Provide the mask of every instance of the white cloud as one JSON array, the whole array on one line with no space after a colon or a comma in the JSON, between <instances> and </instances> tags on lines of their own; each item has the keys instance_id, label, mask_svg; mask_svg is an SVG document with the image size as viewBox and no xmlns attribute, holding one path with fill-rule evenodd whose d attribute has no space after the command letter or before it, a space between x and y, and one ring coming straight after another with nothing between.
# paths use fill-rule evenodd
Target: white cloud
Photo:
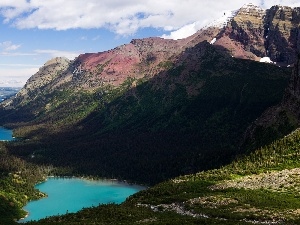
<instances>
[{"instance_id":1,"label":"white cloud","mask_svg":"<svg viewBox=\"0 0 300 225\"><path fill-rule=\"evenodd\" d=\"M13 44L11 41L6 41L1 43L0 44L0 49L5 52L8 52L16 50L20 47L22 46L20 45Z\"/></svg>"},{"instance_id":2,"label":"white cloud","mask_svg":"<svg viewBox=\"0 0 300 225\"><path fill-rule=\"evenodd\" d=\"M198 31L198 30L202 27L198 25L201 23L197 22L195 22L184 26L177 30L173 31L171 31L169 35L164 34L162 37L168 39L175 39L175 40L179 39L192 35ZM202 24L203 26L205 25L203 24Z\"/></svg>"},{"instance_id":3,"label":"white cloud","mask_svg":"<svg viewBox=\"0 0 300 225\"><path fill-rule=\"evenodd\" d=\"M99 35L96 36L91 39L94 41L101 39L100 38L102 37Z\"/></svg>"},{"instance_id":4,"label":"white cloud","mask_svg":"<svg viewBox=\"0 0 300 225\"><path fill-rule=\"evenodd\" d=\"M3 80L5 81L0 81L1 88L2 87L6 86L10 87L14 87L23 86L23 82L22 81L12 80Z\"/></svg>"},{"instance_id":5,"label":"white cloud","mask_svg":"<svg viewBox=\"0 0 300 225\"><path fill-rule=\"evenodd\" d=\"M175 37L188 35L198 27L193 24L203 24L207 21L211 21L221 16L221 11L238 9L244 4L249 2L249 0L232 1L216 0L213 1L209 0L167 0L163 1L159 0L146 0L142 1L132 0L55 0L48 1L42 0L30 0L32 1L20 0L11 1L9 0L1 0L0 5L0 14L4 17L4 21L21 29L30 28L48 29L63 30L81 28L85 29L96 28L107 28L119 35L129 35L134 34L139 28L151 27L165 30L168 34L165 36ZM266 8L276 4L295 6L300 6L299 0L251 0L253 4L260 5Z\"/></svg>"},{"instance_id":6,"label":"white cloud","mask_svg":"<svg viewBox=\"0 0 300 225\"><path fill-rule=\"evenodd\" d=\"M32 56L37 55L36 53L32 53L20 52L0 52L0 55L3 56Z\"/></svg>"},{"instance_id":7,"label":"white cloud","mask_svg":"<svg viewBox=\"0 0 300 225\"><path fill-rule=\"evenodd\" d=\"M10 20L15 18L21 15L26 12L30 12L32 9L29 2L26 0L13 0L15 1L7 0L1 0L0 5L0 12L4 17L5 18L4 22L6 23L10 22Z\"/></svg>"},{"instance_id":8,"label":"white cloud","mask_svg":"<svg viewBox=\"0 0 300 225\"><path fill-rule=\"evenodd\" d=\"M265 8L269 8L275 5L289 6L294 7L300 7L300 3L299 0L263 0L259 1L254 1L259 3L256 4L260 5L259 4L263 7Z\"/></svg>"},{"instance_id":9,"label":"white cloud","mask_svg":"<svg viewBox=\"0 0 300 225\"><path fill-rule=\"evenodd\" d=\"M80 52L66 51L50 49L39 49L35 50L32 52L10 52L17 49L21 46L17 45L7 45L5 41L3 45L3 43L0 43L0 50L2 47L3 51L1 53L0 51L0 56L16 56L14 57L23 56L37 56L42 54L47 55L49 55L50 58L59 57L65 57L71 60L78 56L80 54L82 54ZM0 65L4 65L2 64L0 64Z\"/></svg>"},{"instance_id":10,"label":"white cloud","mask_svg":"<svg viewBox=\"0 0 300 225\"><path fill-rule=\"evenodd\" d=\"M24 64L8 64L0 63L0 66L11 67L39 67L42 65L38 65Z\"/></svg>"},{"instance_id":11,"label":"white cloud","mask_svg":"<svg viewBox=\"0 0 300 225\"><path fill-rule=\"evenodd\" d=\"M44 49L45 50L39 49L34 51L34 52L38 54L48 54L51 58L58 57L65 57L71 60L72 60L80 54L79 52L62 51L60 50Z\"/></svg>"},{"instance_id":12,"label":"white cloud","mask_svg":"<svg viewBox=\"0 0 300 225\"><path fill-rule=\"evenodd\" d=\"M30 77L34 74L39 70L39 67L33 67L27 68L29 67L23 67L19 65L15 68L1 68L0 71L0 86L6 86L15 87L19 87L24 85L28 79ZM13 67L13 65L10 66Z\"/></svg>"}]
</instances>

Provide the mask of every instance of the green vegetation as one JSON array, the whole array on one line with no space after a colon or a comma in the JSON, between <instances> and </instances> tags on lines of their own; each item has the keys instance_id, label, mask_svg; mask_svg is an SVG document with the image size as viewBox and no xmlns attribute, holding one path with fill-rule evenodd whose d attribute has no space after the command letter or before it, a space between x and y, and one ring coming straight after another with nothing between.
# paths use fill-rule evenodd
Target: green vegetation
<instances>
[{"instance_id":1,"label":"green vegetation","mask_svg":"<svg viewBox=\"0 0 300 225\"><path fill-rule=\"evenodd\" d=\"M6 144L4 142L0 142L0 216L0 224L10 224L15 219L19 219L25 216L27 213L20 209L30 200L38 199L44 195L32 187L37 183L43 181L49 170L45 167L37 167L36 165L30 164L24 161L9 154Z\"/></svg>"},{"instance_id":2,"label":"green vegetation","mask_svg":"<svg viewBox=\"0 0 300 225\"><path fill-rule=\"evenodd\" d=\"M147 81L130 78L117 87L105 85L92 92L80 90L60 89L46 94L39 94L31 102L15 111L2 111L0 120L15 128L15 135L30 140L10 144L10 150L14 155L25 158L30 162L42 165L47 164L66 169L67 174L72 173L79 175L86 174L94 176L123 179L152 185L176 176L219 167L231 162L237 155L245 153L245 149L239 148L247 128L265 109L281 102L291 69L244 60L234 59L209 45L196 46L195 51L203 47L201 55L194 54L191 48L183 54L184 60L174 64L166 73L159 74ZM38 157L30 158L34 152Z\"/></svg>"},{"instance_id":3,"label":"green vegetation","mask_svg":"<svg viewBox=\"0 0 300 225\"><path fill-rule=\"evenodd\" d=\"M147 190L142 191L132 196L124 203L120 205L111 204L85 209L76 214L72 213L65 215L52 217L28 224L91 224L95 223L102 224L253 224L254 220L260 223L266 223L299 224L299 214L298 210L300 206L299 197L300 179L293 179L294 183L292 188L283 180L277 183L279 188L272 187L272 182L265 181L266 187L260 187L259 181L252 187L244 180L250 178L253 180L258 177L270 174L271 172L275 174L282 172L282 176L288 176L287 172L294 168L299 168L299 160L297 156L299 155L300 131L297 130L290 135L256 151L222 168L176 178L159 184ZM244 184L243 188L224 186L229 180L238 184Z\"/></svg>"},{"instance_id":4,"label":"green vegetation","mask_svg":"<svg viewBox=\"0 0 300 225\"><path fill-rule=\"evenodd\" d=\"M111 204L109 205L102 205L98 207L83 210L78 213L74 214L69 214L65 216L57 217L52 217L35 222L27 223L28 224L120 224L124 225L141 224L168 225L180 225L184 224L189 225L204 224L216 224L223 225L232 224L231 222L214 219L195 218L188 216L181 216L173 212L163 212L155 213L149 209L144 207L136 207L129 205L124 204L119 206ZM244 225L251 223L242 222L242 221L238 224Z\"/></svg>"},{"instance_id":5,"label":"green vegetation","mask_svg":"<svg viewBox=\"0 0 300 225\"><path fill-rule=\"evenodd\" d=\"M215 218L224 218L232 221L245 219L260 221L281 221L285 224L297 224L299 216L299 196L300 181L297 175L297 171L293 176L288 172L295 168L299 168L299 155L300 131L298 130L290 135L258 150L219 169L202 172L192 175L183 176L160 184L148 190L139 193L129 199L128 202L141 203L154 205L165 204L170 204L174 202L180 203L185 205L186 209L192 210L196 213L205 214ZM228 181L232 181L237 184L235 187L228 185ZM269 175L268 179L261 180L257 179ZM274 179L278 173L279 180ZM264 182L265 187L260 184Z\"/></svg>"},{"instance_id":6,"label":"green vegetation","mask_svg":"<svg viewBox=\"0 0 300 225\"><path fill-rule=\"evenodd\" d=\"M158 68L159 67L169 70L167 69L170 69L175 65L171 62L173 61L162 61L164 62L161 62L158 64Z\"/></svg>"},{"instance_id":7,"label":"green vegetation","mask_svg":"<svg viewBox=\"0 0 300 225\"><path fill-rule=\"evenodd\" d=\"M243 144L245 131L265 110L281 102L290 74L290 69L245 60L235 59L207 44L199 44L193 49L189 49L179 57L184 60L172 63L167 61L158 66L168 69L149 80L129 78L120 86L102 85L97 89L89 92L80 89L72 90L66 85L54 91L35 92L30 94L34 98L12 110L0 110L0 122L15 128L15 135L23 139L19 141L3 144L7 149L0 157L3 164L16 161L19 169L9 167L3 175L3 196L2 209L8 209L6 221L23 216L20 208L26 201L41 196L33 188L33 184L41 180L50 172L55 175L71 175L116 178L144 184L157 185L130 198L121 205L110 204L83 210L79 213L49 218L32 224L165 224L248 224L252 221L282 221L287 224L296 224L299 206L298 181L283 180L283 186L262 186L254 189L249 183L262 180L267 172L298 168L298 148L299 138L298 131L254 152L251 143L246 143L249 148L239 148ZM293 129L293 124L288 124L279 135L265 133L268 138L261 139L260 146L267 144ZM282 176L292 177L296 174L291 172ZM50 169L44 165L51 165Z\"/></svg>"}]
</instances>

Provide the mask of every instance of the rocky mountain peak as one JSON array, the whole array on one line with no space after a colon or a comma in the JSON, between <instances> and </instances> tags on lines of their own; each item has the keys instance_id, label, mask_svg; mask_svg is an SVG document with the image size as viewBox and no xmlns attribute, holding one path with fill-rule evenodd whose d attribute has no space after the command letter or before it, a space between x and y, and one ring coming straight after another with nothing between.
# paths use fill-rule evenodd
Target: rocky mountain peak
<instances>
[{"instance_id":1,"label":"rocky mountain peak","mask_svg":"<svg viewBox=\"0 0 300 225\"><path fill-rule=\"evenodd\" d=\"M39 93L43 92L43 90L48 84L53 85L54 80L58 78L59 77L61 72L67 70L71 62L70 60L64 57L58 57L51 59L44 64L39 70L39 71L29 78L24 87L20 90L16 96L16 98L10 99L7 101L3 102L3 105L8 108L13 107L18 104L22 105L27 103L26 102L30 99L34 99L37 95Z\"/></svg>"},{"instance_id":2,"label":"rocky mountain peak","mask_svg":"<svg viewBox=\"0 0 300 225\"><path fill-rule=\"evenodd\" d=\"M265 17L266 11L259 7L260 6L253 5L252 2L241 7L234 18L234 20L241 23L246 23L248 26L250 21L254 26L254 27L258 27L262 24L263 20L264 15Z\"/></svg>"},{"instance_id":3,"label":"rocky mountain peak","mask_svg":"<svg viewBox=\"0 0 300 225\"><path fill-rule=\"evenodd\" d=\"M239 58L249 59L258 61L262 58L266 57L271 60L267 62L272 62L281 66L291 66L296 60L296 51L298 30L300 19L300 8L294 8L283 6L274 6L269 9L265 10L251 3L249 3L241 7L226 24L226 25L222 27L218 35L215 36L213 44L221 46L226 49L228 49L232 56Z\"/></svg>"},{"instance_id":4,"label":"rocky mountain peak","mask_svg":"<svg viewBox=\"0 0 300 225\"><path fill-rule=\"evenodd\" d=\"M56 57L54 58L53 58L47 61L44 65L44 67L45 67L55 64L63 64L68 63L71 61L65 57Z\"/></svg>"},{"instance_id":5,"label":"rocky mountain peak","mask_svg":"<svg viewBox=\"0 0 300 225\"><path fill-rule=\"evenodd\" d=\"M264 10L258 6L255 5L251 3L250 3L243 5L240 9L239 8L238 15L246 15L260 17L264 16L265 12L265 10Z\"/></svg>"}]
</instances>

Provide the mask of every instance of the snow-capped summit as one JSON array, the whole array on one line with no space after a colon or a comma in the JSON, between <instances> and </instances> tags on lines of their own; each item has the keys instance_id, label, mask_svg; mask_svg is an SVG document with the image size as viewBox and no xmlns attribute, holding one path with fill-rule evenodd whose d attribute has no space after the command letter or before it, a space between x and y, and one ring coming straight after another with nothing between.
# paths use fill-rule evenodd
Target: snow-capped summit
<instances>
[{"instance_id":1,"label":"snow-capped summit","mask_svg":"<svg viewBox=\"0 0 300 225\"><path fill-rule=\"evenodd\" d=\"M249 3L244 5L238 10L238 14L251 15L256 14L260 16L263 16L261 15L265 14L265 10L258 6L251 3Z\"/></svg>"},{"instance_id":2,"label":"snow-capped summit","mask_svg":"<svg viewBox=\"0 0 300 225\"><path fill-rule=\"evenodd\" d=\"M218 19L212 22L205 26L208 27L214 27L221 28L227 25L227 24L231 19L235 17L238 12L238 10L233 10L235 11L224 11L222 16Z\"/></svg>"}]
</instances>

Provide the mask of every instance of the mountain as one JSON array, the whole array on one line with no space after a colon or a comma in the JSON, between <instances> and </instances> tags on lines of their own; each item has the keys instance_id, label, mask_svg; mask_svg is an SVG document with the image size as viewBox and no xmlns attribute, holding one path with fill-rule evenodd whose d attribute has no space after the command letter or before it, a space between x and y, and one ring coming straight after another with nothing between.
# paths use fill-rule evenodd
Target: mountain
<instances>
[{"instance_id":1,"label":"mountain","mask_svg":"<svg viewBox=\"0 0 300 225\"><path fill-rule=\"evenodd\" d=\"M257 61L265 61L268 57L273 63L286 66L294 64L296 59L296 54L295 50L298 42L298 29L300 18L300 8L295 8L280 6L274 6L267 10L264 10L252 4L246 4L238 10L226 13L221 19L210 24L203 28L193 35L187 38L179 40L168 40L160 38L149 38L132 40L130 43L105 52L97 53L89 53L81 55L71 62L66 59L59 58L51 60L42 67L40 71L29 80L14 102L5 104L15 106L26 99L30 94L27 92L38 93L42 89L50 93L58 89L65 89L93 91L99 87L111 85L118 86L122 83L129 77L137 79L142 78L149 79L172 65L180 54L188 48L192 48L202 41L206 41L227 52L236 58L250 59Z\"/></svg>"},{"instance_id":2,"label":"mountain","mask_svg":"<svg viewBox=\"0 0 300 225\"><path fill-rule=\"evenodd\" d=\"M170 40L159 38L136 39L127 44L105 52L81 54L73 62L65 58L56 58L49 61L34 75L29 79L17 96L1 103L0 122L15 129L16 135L33 141L14 145L13 153L29 159L33 152L39 156L31 160L41 163L50 163L56 166L72 168L71 173L92 174L101 176L123 178L151 184L179 175L217 167L231 161L238 155L243 154L246 150L240 147L245 141L245 133L250 125L268 108L277 104L281 101L291 73L291 68L273 65L289 65L295 58L293 36L288 36L281 28L289 29L291 34L297 18L299 8L273 7L266 11L250 4L244 6L239 10L223 16L221 20L213 23L187 38L179 40ZM274 63L258 63L259 57L269 57ZM289 43L289 51L282 50L279 45L284 40ZM278 18L279 13L286 15ZM277 52L271 51L271 45ZM288 57L276 57L282 54ZM37 149L36 140L40 143Z\"/></svg>"},{"instance_id":3,"label":"mountain","mask_svg":"<svg viewBox=\"0 0 300 225\"><path fill-rule=\"evenodd\" d=\"M240 9L228 25L219 34L215 43L216 45L220 45L230 50L233 56L241 58L246 58L254 60L259 60L262 58L267 57L275 63L286 66L295 63L296 57L295 50L297 46L298 38L298 31L300 16L299 17L300 8L293 8L281 6L274 6L265 11L251 4L247 4Z\"/></svg>"},{"instance_id":4,"label":"mountain","mask_svg":"<svg viewBox=\"0 0 300 225\"><path fill-rule=\"evenodd\" d=\"M80 89L92 91L100 87L109 85L118 86L122 83L129 77L138 79L143 78L149 79L164 70L173 63L180 54L188 48L192 48L200 42L206 41L238 58L249 59L258 61L267 57L273 62L280 65L292 65L296 60L296 54L295 50L298 42L298 29L300 18L300 8L295 8L280 6L274 6L267 10L264 10L252 4L248 4L235 11L229 12L219 20L212 23L203 28L193 35L187 38L175 41L158 38L135 39L130 43L105 52L97 53L89 53L81 55L71 62L66 59L58 58L51 60L45 64L43 68L27 82L23 90L19 93L17 105L22 97L26 98L28 91L34 92L42 88L50 92L60 88L62 89L67 87L76 90Z\"/></svg>"}]
</instances>

